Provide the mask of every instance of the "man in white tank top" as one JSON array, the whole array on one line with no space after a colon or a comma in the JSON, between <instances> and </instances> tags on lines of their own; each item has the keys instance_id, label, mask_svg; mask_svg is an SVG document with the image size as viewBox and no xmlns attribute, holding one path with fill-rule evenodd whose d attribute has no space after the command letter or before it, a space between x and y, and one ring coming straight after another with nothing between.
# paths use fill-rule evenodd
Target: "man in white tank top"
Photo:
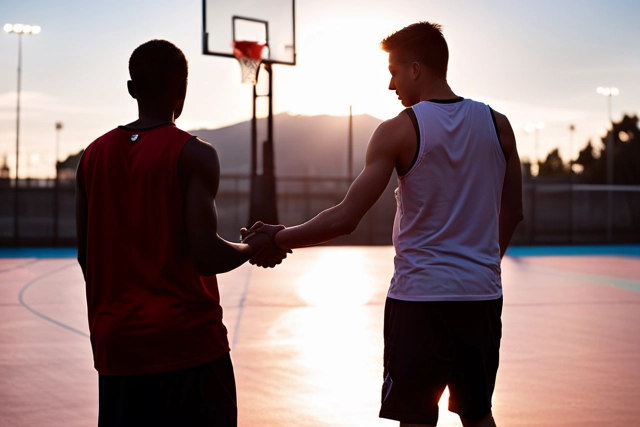
<instances>
[{"instance_id":1,"label":"man in white tank top","mask_svg":"<svg viewBox=\"0 0 640 427\"><path fill-rule=\"evenodd\" d=\"M500 263L522 214L522 191L520 163L513 131L507 118L481 103L457 96L447 84L448 49L439 24L421 22L406 27L383 40L380 47L389 54L390 89L395 91L406 110L381 124L371 136L367 149L364 169L351 186L344 200L338 205L322 212L306 223L284 229L258 223L242 233L251 240L250 232L268 233L280 248L289 249L319 244L352 232L382 193L395 169L398 175L397 208L392 241L396 250L395 267L385 308L384 380L380 416L400 421L400 426L436 426L438 417L438 402L446 386L450 391L449 409L459 415L465 427L495 426L491 411L491 402L498 366L501 331L502 292ZM269 261L255 258L252 263L260 265Z\"/></svg>"}]
</instances>

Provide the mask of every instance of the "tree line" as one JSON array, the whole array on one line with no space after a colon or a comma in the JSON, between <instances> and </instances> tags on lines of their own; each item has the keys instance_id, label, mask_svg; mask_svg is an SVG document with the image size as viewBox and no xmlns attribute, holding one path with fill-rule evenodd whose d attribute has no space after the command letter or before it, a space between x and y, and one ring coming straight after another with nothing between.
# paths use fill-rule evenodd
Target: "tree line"
<instances>
[{"instance_id":1,"label":"tree line","mask_svg":"<svg viewBox=\"0 0 640 427\"><path fill-rule=\"evenodd\" d=\"M625 114L620 122L614 122L612 127L605 136L601 138L603 148L597 150L589 139L585 148L581 150L575 160L566 162L562 159L557 148L551 151L543 162L539 163L539 177L561 177L572 178L577 182L587 184L607 184L607 156L613 155L614 170L613 183L617 185L640 185L640 131L638 125L639 118L635 115L631 116ZM613 137L613 152L609 154L607 142L608 137ZM525 169L531 167L530 163L522 162Z\"/></svg>"}]
</instances>

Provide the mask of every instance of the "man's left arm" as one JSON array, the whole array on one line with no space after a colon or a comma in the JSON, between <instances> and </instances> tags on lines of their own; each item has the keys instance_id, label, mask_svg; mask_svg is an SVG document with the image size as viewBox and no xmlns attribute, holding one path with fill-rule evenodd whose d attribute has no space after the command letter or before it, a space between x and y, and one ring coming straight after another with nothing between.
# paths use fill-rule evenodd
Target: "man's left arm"
<instances>
[{"instance_id":1,"label":"man's left arm","mask_svg":"<svg viewBox=\"0 0 640 427\"><path fill-rule=\"evenodd\" d=\"M496 120L500 134L500 138L507 161L506 169L503 184L499 217L499 235L500 255L501 259L505 254L516 228L518 224L523 218L521 165L519 157L514 133L508 119L502 114L495 112Z\"/></svg>"},{"instance_id":2,"label":"man's left arm","mask_svg":"<svg viewBox=\"0 0 640 427\"><path fill-rule=\"evenodd\" d=\"M82 169L82 162L83 157L81 156L76 172L75 186L76 232L78 254L77 258L86 281L86 245L87 235L88 213L88 203L86 194Z\"/></svg>"}]
</instances>

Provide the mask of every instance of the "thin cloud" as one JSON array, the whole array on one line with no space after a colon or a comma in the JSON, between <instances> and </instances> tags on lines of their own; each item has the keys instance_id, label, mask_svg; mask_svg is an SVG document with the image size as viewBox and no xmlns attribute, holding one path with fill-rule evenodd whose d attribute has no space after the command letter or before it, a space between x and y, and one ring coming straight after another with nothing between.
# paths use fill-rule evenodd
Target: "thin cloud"
<instances>
[{"instance_id":1,"label":"thin cloud","mask_svg":"<svg viewBox=\"0 0 640 427\"><path fill-rule=\"evenodd\" d=\"M28 116L54 112L59 114L64 113L89 115L102 114L111 110L107 108L92 106L71 104L69 100L55 97L41 92L29 91L21 91L21 115ZM0 120L15 120L16 102L16 91L0 93Z\"/></svg>"}]
</instances>

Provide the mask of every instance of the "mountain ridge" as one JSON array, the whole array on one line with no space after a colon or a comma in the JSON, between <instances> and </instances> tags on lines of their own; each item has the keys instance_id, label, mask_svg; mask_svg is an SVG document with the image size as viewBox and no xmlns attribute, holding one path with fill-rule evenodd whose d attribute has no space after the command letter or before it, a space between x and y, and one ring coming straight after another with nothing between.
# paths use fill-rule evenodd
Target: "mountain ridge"
<instances>
[{"instance_id":1,"label":"mountain ridge","mask_svg":"<svg viewBox=\"0 0 640 427\"><path fill-rule=\"evenodd\" d=\"M324 115L310 116L281 113L273 116L273 130L276 176L311 176L344 177L347 173L349 116L336 116ZM250 168L251 120L215 129L197 129L188 131L213 145L218 153L221 166L221 173L234 174L249 174ZM371 134L382 121L369 115L353 115L353 171L355 175L363 168L366 146ZM267 118L259 118L257 122L258 138L258 168L261 169L261 143L267 139Z\"/></svg>"}]
</instances>

